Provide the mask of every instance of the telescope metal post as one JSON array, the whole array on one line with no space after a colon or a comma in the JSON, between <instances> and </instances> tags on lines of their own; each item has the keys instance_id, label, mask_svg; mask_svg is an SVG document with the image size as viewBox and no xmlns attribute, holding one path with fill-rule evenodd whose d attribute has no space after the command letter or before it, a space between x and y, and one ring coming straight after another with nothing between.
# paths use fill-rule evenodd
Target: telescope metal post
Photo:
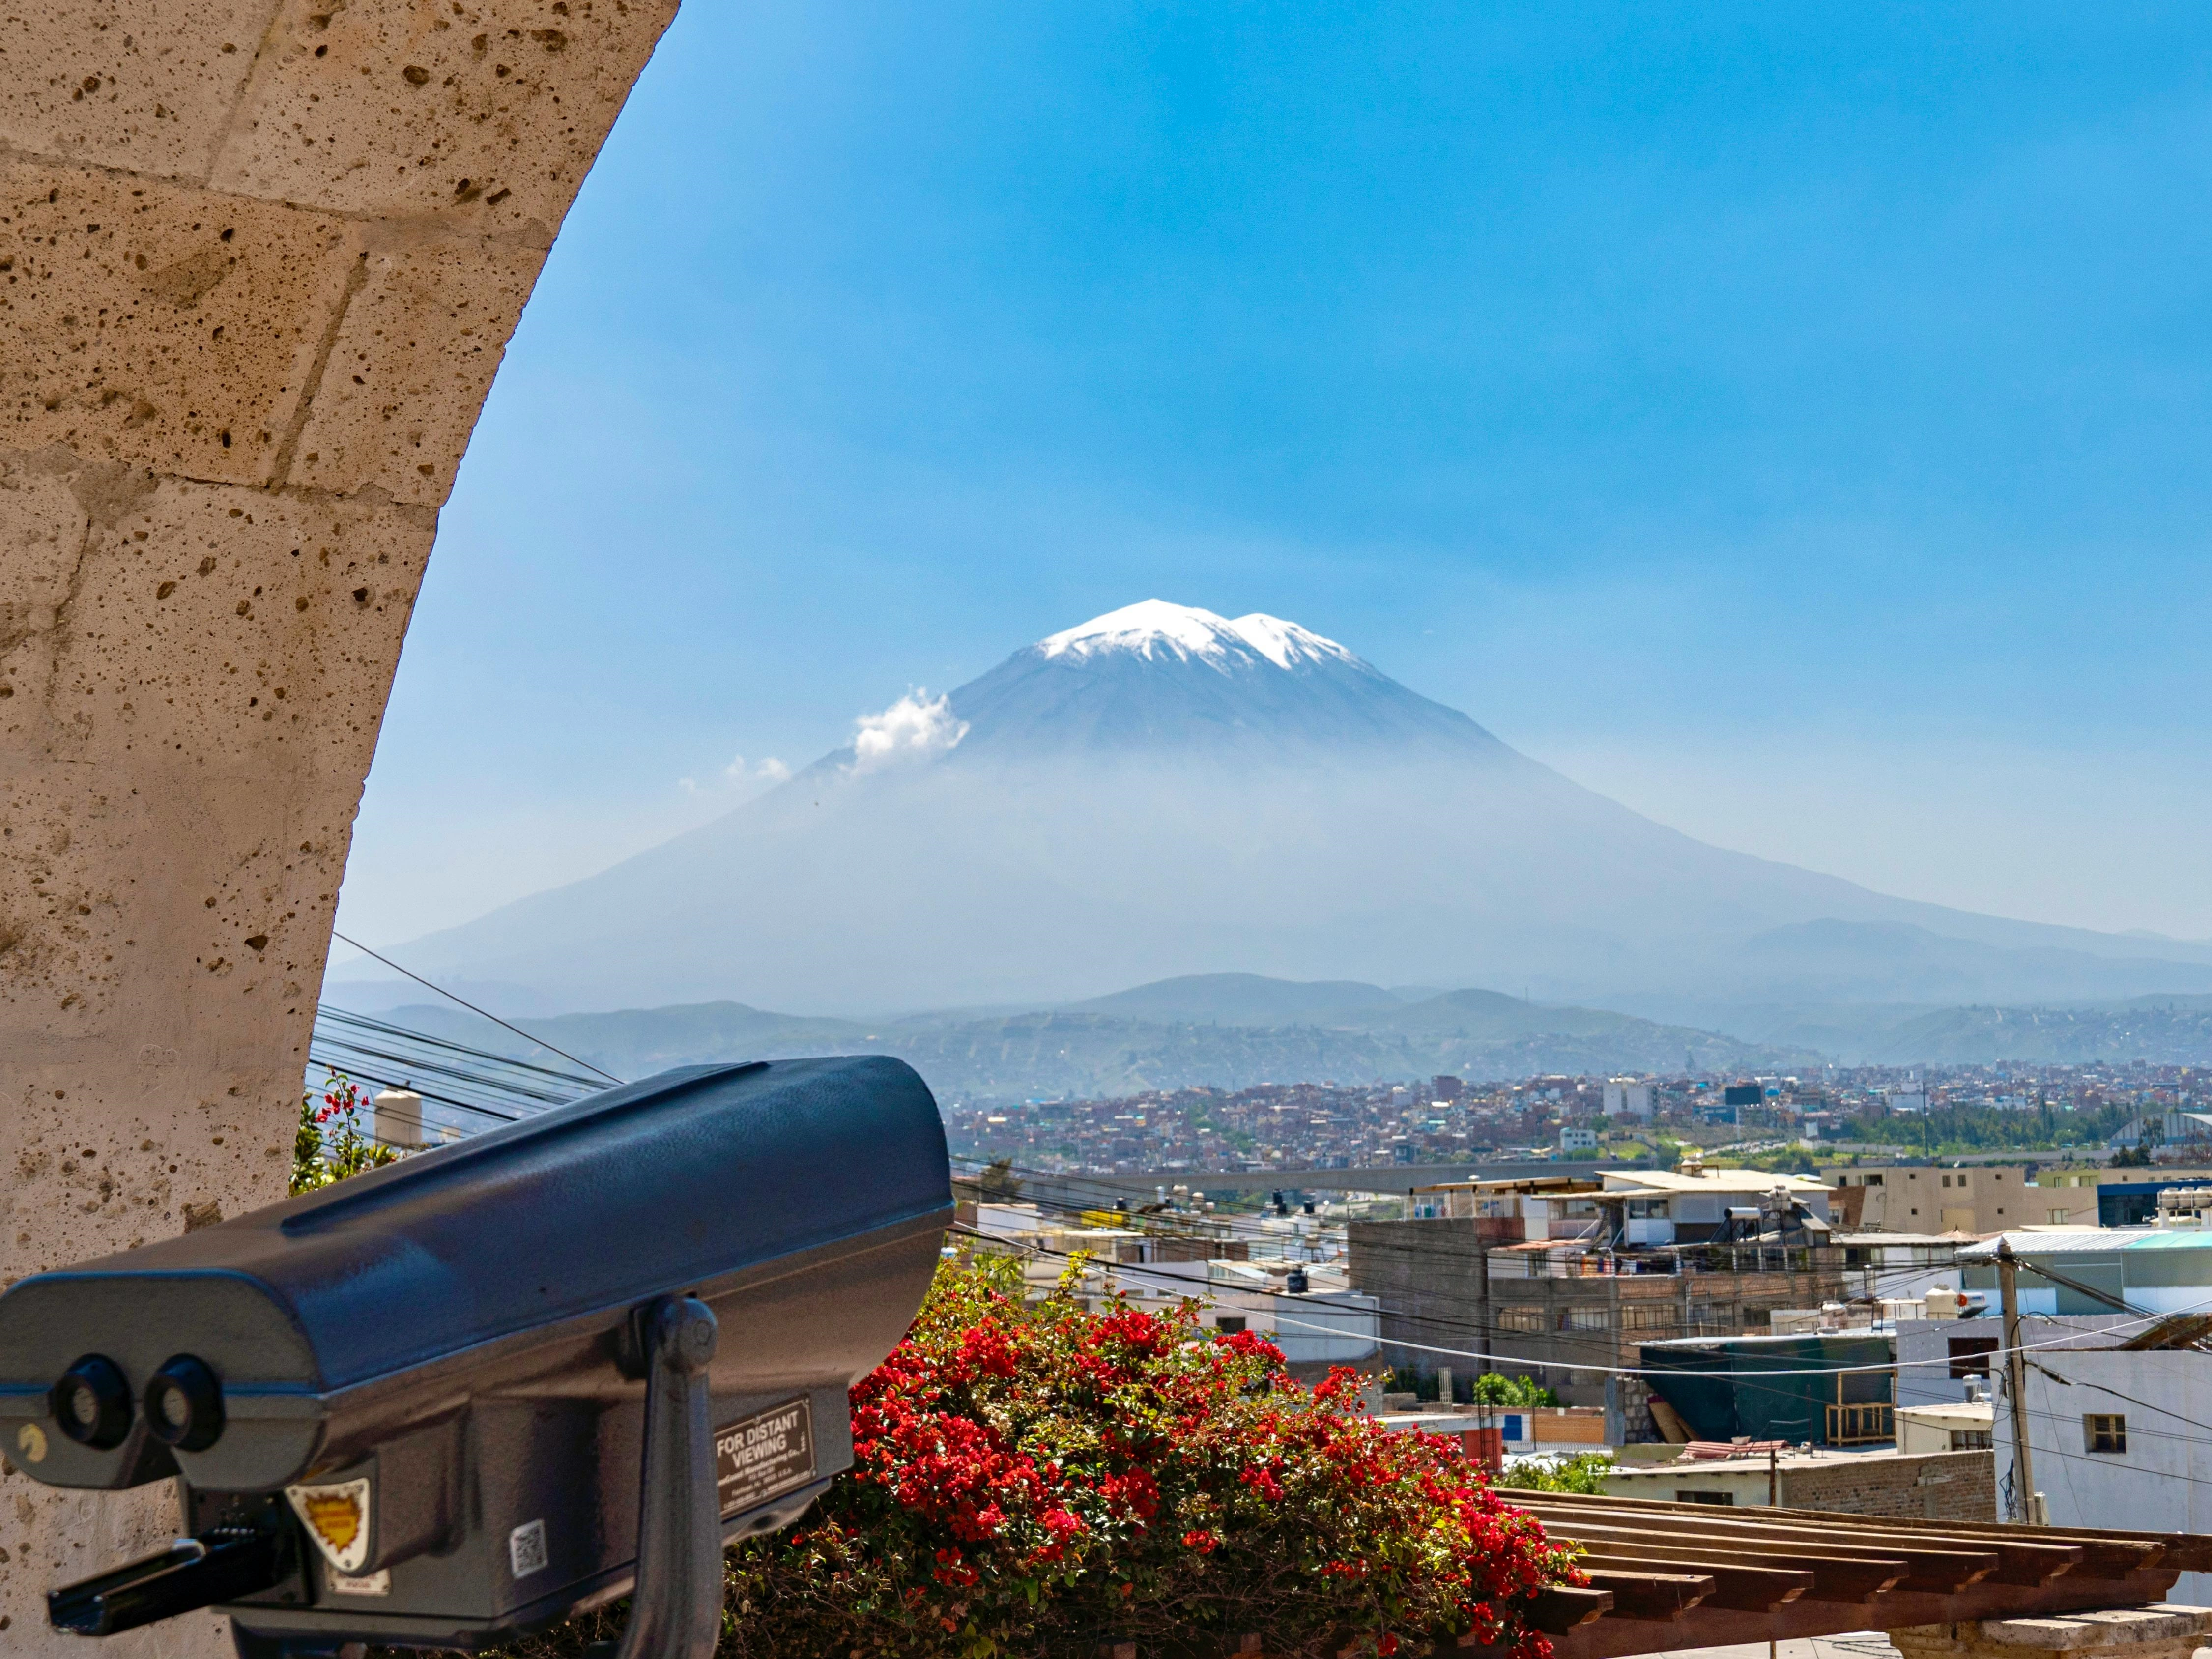
<instances>
[{"instance_id":1,"label":"telescope metal post","mask_svg":"<svg viewBox=\"0 0 2212 1659\"><path fill-rule=\"evenodd\" d=\"M632 1612L613 1659L711 1659L720 1632L723 1598L723 1550L708 1393L708 1367L718 1343L716 1318L702 1301L682 1296L657 1303L648 1318L646 1416Z\"/></svg>"}]
</instances>

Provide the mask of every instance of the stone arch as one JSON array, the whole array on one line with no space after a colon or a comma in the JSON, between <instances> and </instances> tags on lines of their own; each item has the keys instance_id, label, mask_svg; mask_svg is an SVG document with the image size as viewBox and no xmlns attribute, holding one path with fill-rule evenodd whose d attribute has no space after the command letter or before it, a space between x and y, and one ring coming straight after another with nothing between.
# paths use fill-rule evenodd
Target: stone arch
<instances>
[{"instance_id":1,"label":"stone arch","mask_svg":"<svg viewBox=\"0 0 2212 1659\"><path fill-rule=\"evenodd\" d=\"M0 22L0 1266L6 1279L166 1235L282 1196L295 1107L355 813L437 520L503 349L576 191L675 8L665 0L33 0ZM20 1655L62 1650L43 1615L43 1589L170 1534L165 1491L139 1504L44 1491L10 1469L0 1483L0 1644ZM218 1620L118 1639L126 1651L227 1651Z\"/></svg>"}]
</instances>

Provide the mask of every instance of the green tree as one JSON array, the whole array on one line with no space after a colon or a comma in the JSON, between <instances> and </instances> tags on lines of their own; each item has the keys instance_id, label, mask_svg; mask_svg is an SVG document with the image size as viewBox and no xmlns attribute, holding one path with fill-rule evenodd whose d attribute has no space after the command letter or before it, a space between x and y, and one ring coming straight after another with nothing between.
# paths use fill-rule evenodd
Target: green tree
<instances>
[{"instance_id":1,"label":"green tree","mask_svg":"<svg viewBox=\"0 0 2212 1659\"><path fill-rule=\"evenodd\" d=\"M1540 1385L1526 1375L1492 1371L1477 1376L1471 1384L1470 1399L1477 1406L1522 1409L1557 1407L1559 1402L1554 1391Z\"/></svg>"},{"instance_id":2,"label":"green tree","mask_svg":"<svg viewBox=\"0 0 2212 1659\"><path fill-rule=\"evenodd\" d=\"M1492 1480L1496 1488L1600 1495L1605 1492L1604 1480L1615 1467L1609 1452L1590 1452L1564 1457L1532 1457L1519 1460Z\"/></svg>"}]
</instances>

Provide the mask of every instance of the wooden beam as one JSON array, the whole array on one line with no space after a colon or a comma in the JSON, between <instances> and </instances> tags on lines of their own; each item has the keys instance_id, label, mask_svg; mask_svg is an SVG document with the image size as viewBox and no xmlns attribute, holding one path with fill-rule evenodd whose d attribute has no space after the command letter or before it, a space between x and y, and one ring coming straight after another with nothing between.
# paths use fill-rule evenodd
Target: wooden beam
<instances>
[{"instance_id":1,"label":"wooden beam","mask_svg":"<svg viewBox=\"0 0 2212 1659\"><path fill-rule=\"evenodd\" d=\"M1811 1572L1815 1582L1804 1593L1808 1599L1856 1604L1898 1584L1906 1577L1907 1565L1903 1560L1861 1552L1821 1550L1802 1545L1735 1544L1708 1538L1674 1535L1648 1528L1580 1528L1554 1534L1563 1542L1603 1541L1634 1550L1649 1556L1681 1557Z\"/></svg>"},{"instance_id":2,"label":"wooden beam","mask_svg":"<svg viewBox=\"0 0 2212 1659\"><path fill-rule=\"evenodd\" d=\"M1530 1595L1525 1616L1530 1626L1542 1633L1558 1638L1596 1620L1613 1609L1615 1597L1607 1590L1559 1585L1545 1587ZM1642 1651L1646 1650L1632 1648L1627 1651Z\"/></svg>"},{"instance_id":3,"label":"wooden beam","mask_svg":"<svg viewBox=\"0 0 2212 1659\"><path fill-rule=\"evenodd\" d=\"M1813 1572L1669 1556L1657 1557L1638 1553L1632 1546L1601 1544L1586 1548L1583 1560L1607 1568L1653 1571L1690 1571L1711 1577L1716 1588L1705 1598L1705 1605L1729 1610L1766 1613L1795 1600L1814 1586Z\"/></svg>"},{"instance_id":4,"label":"wooden beam","mask_svg":"<svg viewBox=\"0 0 2212 1659\"><path fill-rule=\"evenodd\" d=\"M1838 1546L1903 1560L1907 1567L1905 1586L1948 1594L1996 1573L2001 1565L1999 1552L1986 1540L1978 1540L1971 1548L1955 1540L1902 1533L1885 1534L1844 1527L1780 1525L1747 1518L1668 1516L1656 1525L1648 1514L1578 1504L1571 1509L1534 1501L1525 1506L1552 1530L1571 1539L1584 1518L1632 1526L1640 1523L1667 1540L1692 1539L1739 1542L1755 1547L1790 1543L1831 1551ZM1717 1510L1718 1506L1684 1505L1683 1509Z\"/></svg>"},{"instance_id":5,"label":"wooden beam","mask_svg":"<svg viewBox=\"0 0 2212 1659\"><path fill-rule=\"evenodd\" d=\"M1671 1620L1703 1602L1717 1588L1711 1576L1681 1571L1601 1567L1583 1570L1590 1587L1611 1592L1615 1604L1606 1617Z\"/></svg>"}]
</instances>

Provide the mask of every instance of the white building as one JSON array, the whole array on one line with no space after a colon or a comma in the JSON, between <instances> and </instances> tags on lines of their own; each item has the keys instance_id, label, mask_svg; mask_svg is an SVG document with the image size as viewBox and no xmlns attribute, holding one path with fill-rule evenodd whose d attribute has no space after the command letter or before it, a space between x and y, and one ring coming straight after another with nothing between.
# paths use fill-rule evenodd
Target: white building
<instances>
[{"instance_id":1,"label":"white building","mask_svg":"<svg viewBox=\"0 0 2212 1659\"><path fill-rule=\"evenodd\" d=\"M1602 1110L1608 1118L1618 1119L1623 1118L1651 1119L1655 1113L1655 1088L1651 1083L1622 1078L1610 1080L1602 1086Z\"/></svg>"},{"instance_id":2,"label":"white building","mask_svg":"<svg viewBox=\"0 0 2212 1659\"><path fill-rule=\"evenodd\" d=\"M1381 1351L1379 1298L1350 1290L1342 1267L1200 1259L1139 1265L1100 1261L1087 1265L1079 1292L1086 1303L1099 1308L1111 1299L1148 1312L1166 1312L1188 1299L1200 1304L1200 1324L1224 1332L1248 1331L1275 1344L1292 1366L1346 1365L1370 1368ZM1035 1293L1042 1294L1054 1284L1066 1264L1047 1258L1030 1262L1026 1270Z\"/></svg>"},{"instance_id":3,"label":"white building","mask_svg":"<svg viewBox=\"0 0 2212 1659\"><path fill-rule=\"evenodd\" d=\"M2212 1439L2198 1426L2212 1420L2212 1355L2192 1348L2130 1350L2114 1345L2142 1328L2138 1320L2129 1332L2081 1336L2075 1346L2039 1346L2025 1374L2027 1435L2033 1490L2042 1492L2051 1526L2199 1533L2212 1530ZM2011 1411L2001 1399L1994 1425L2000 1500L2016 1463ZM2179 1578L2168 1595L2174 1601L2201 1604L2212 1595L2212 1574L2190 1573Z\"/></svg>"},{"instance_id":4,"label":"white building","mask_svg":"<svg viewBox=\"0 0 2212 1659\"><path fill-rule=\"evenodd\" d=\"M2212 1114L2186 1110L2172 1106L2161 1114L2147 1115L2129 1121L2107 1143L2112 1148L2135 1148L2149 1141L2152 1146L2201 1152L2206 1142L2212 1142Z\"/></svg>"},{"instance_id":5,"label":"white building","mask_svg":"<svg viewBox=\"0 0 2212 1659\"><path fill-rule=\"evenodd\" d=\"M1764 1212L1778 1206L1785 1215L1816 1223L1825 1237L1832 1188L1811 1178L1750 1170L1708 1168L1690 1160L1676 1171L1616 1171L1507 1181L1455 1182L1419 1189L1412 1196L1412 1218L1480 1218L1500 1223L1500 1242L1590 1239L1605 1243L1650 1245L1709 1242L1748 1218L1754 1235Z\"/></svg>"},{"instance_id":6,"label":"white building","mask_svg":"<svg viewBox=\"0 0 2212 1659\"><path fill-rule=\"evenodd\" d=\"M1559 1147L1562 1152L1595 1151L1598 1145L1598 1133L1592 1128L1571 1126L1562 1126L1559 1137Z\"/></svg>"},{"instance_id":7,"label":"white building","mask_svg":"<svg viewBox=\"0 0 2212 1659\"><path fill-rule=\"evenodd\" d=\"M2212 1310L2212 1229L2197 1224L2193 1214L2187 1225L2013 1232L1960 1248L1959 1255L1966 1290L1984 1291L1993 1307L1999 1290L1996 1257L1999 1243L2007 1242L2021 1265L2017 1276L2018 1305L2023 1314L2057 1317L2128 1311L2142 1316ZM2038 1263L2046 1263L2064 1278L2102 1294L2097 1297L2035 1272ZM2107 1297L2126 1304L2117 1310Z\"/></svg>"}]
</instances>

